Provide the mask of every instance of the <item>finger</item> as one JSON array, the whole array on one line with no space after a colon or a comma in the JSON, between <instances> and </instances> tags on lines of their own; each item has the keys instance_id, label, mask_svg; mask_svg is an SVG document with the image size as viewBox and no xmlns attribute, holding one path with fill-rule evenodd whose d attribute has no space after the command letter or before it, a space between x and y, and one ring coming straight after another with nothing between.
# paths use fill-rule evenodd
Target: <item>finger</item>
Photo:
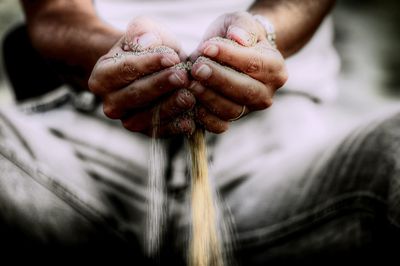
<instances>
[{"instance_id":1,"label":"finger","mask_svg":"<svg viewBox=\"0 0 400 266\"><path fill-rule=\"evenodd\" d=\"M155 121L156 125L164 126L166 123L171 121L175 119L179 116L193 108L196 101L194 97L188 90L183 89L177 91L157 106L152 108L151 110L146 110L138 112L122 120L124 127L132 131L136 132L147 131L155 126L153 119L155 112L159 112L159 121Z\"/></svg>"},{"instance_id":2,"label":"finger","mask_svg":"<svg viewBox=\"0 0 400 266\"><path fill-rule=\"evenodd\" d=\"M189 135L193 134L196 128L196 125L192 117L188 115L184 114L173 121L154 129L155 128L151 128L144 132L146 135L158 138L169 137L177 135L183 135L181 134Z\"/></svg>"},{"instance_id":3,"label":"finger","mask_svg":"<svg viewBox=\"0 0 400 266\"><path fill-rule=\"evenodd\" d=\"M220 95L216 92L214 90L208 89L203 86L199 82L193 81L189 88L190 92L194 95L199 103L203 106L211 113L222 120L228 121L237 117L240 115L244 115L246 114L242 114L243 106L233 102Z\"/></svg>"},{"instance_id":4,"label":"finger","mask_svg":"<svg viewBox=\"0 0 400 266\"><path fill-rule=\"evenodd\" d=\"M208 111L207 109L201 106L197 106L194 113L195 113L195 118L196 122L203 126L207 131L218 134L225 132L229 127L229 122L222 120Z\"/></svg>"},{"instance_id":5,"label":"finger","mask_svg":"<svg viewBox=\"0 0 400 266\"><path fill-rule=\"evenodd\" d=\"M266 40L266 33L264 28L259 22L254 19L253 15L247 12L235 12L227 15L225 22L227 26L226 35L220 37L225 37L234 41L244 46L248 47L253 46L259 42Z\"/></svg>"},{"instance_id":6,"label":"finger","mask_svg":"<svg viewBox=\"0 0 400 266\"><path fill-rule=\"evenodd\" d=\"M252 78L244 74L227 67L222 66L215 62L203 57L200 57L193 66L190 74L203 85L211 88L221 95L240 105L245 105L252 110L261 110L269 107L272 103L272 98L274 91L271 87L265 85L259 81Z\"/></svg>"},{"instance_id":7,"label":"finger","mask_svg":"<svg viewBox=\"0 0 400 266\"><path fill-rule=\"evenodd\" d=\"M114 119L119 118L125 114L128 111L135 109L140 109L145 108L152 103L158 102L160 98L174 90L174 89L186 87L189 83L186 71L173 68L169 68L153 75L147 76L135 81L126 87L122 89L109 94L103 98L104 112L108 117Z\"/></svg>"},{"instance_id":8,"label":"finger","mask_svg":"<svg viewBox=\"0 0 400 266\"><path fill-rule=\"evenodd\" d=\"M134 51L138 49L145 49L152 48L163 45L171 48L179 54L183 53L181 46L177 41L176 37L168 30L160 24L151 19L144 17L137 17L129 24L124 37L121 41L120 46L126 51Z\"/></svg>"},{"instance_id":9,"label":"finger","mask_svg":"<svg viewBox=\"0 0 400 266\"><path fill-rule=\"evenodd\" d=\"M281 87L286 80L286 73L284 60L281 54L266 41L262 41L258 43L253 47L245 47L228 40L214 38L204 43L203 47L201 49L204 55L224 65L227 65L236 69L260 81L265 84L270 83L278 83L277 86Z\"/></svg>"},{"instance_id":10,"label":"finger","mask_svg":"<svg viewBox=\"0 0 400 266\"><path fill-rule=\"evenodd\" d=\"M161 70L165 68L170 67L180 62L178 55L172 50L172 49L165 47L157 47L157 48L149 50L145 52L126 52L119 49L114 49L98 61L94 69L89 80L89 88L96 94L102 96L102 95L119 89L127 85L137 79L141 77Z\"/></svg>"},{"instance_id":11,"label":"finger","mask_svg":"<svg viewBox=\"0 0 400 266\"><path fill-rule=\"evenodd\" d=\"M202 41L198 47L195 51L190 57L192 61L196 60L200 56L201 52L200 47L204 44L202 43L206 41L213 38L218 37L226 38L232 40L241 45L248 47L253 46L259 41L266 39L265 32L264 28L256 21L250 13L246 12L234 12L232 13L226 14L219 17L208 27Z\"/></svg>"}]
</instances>

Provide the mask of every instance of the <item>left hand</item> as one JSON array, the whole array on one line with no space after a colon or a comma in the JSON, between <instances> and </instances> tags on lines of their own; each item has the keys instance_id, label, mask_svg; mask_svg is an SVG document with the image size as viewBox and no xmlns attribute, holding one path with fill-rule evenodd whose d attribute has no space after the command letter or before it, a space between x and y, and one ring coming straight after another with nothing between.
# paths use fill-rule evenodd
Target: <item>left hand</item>
<instances>
[{"instance_id":1,"label":"left hand","mask_svg":"<svg viewBox=\"0 0 400 266\"><path fill-rule=\"evenodd\" d=\"M195 119L210 132L221 133L228 129L229 122L242 115L253 111L267 109L272 103L272 97L275 91L287 81L287 74L283 57L279 51L271 46L266 37L266 33L263 27L248 12L237 12L221 16L209 27L202 42L196 51L191 56L192 61L196 60L191 71L193 79L189 89L194 95L199 103Z\"/></svg>"},{"instance_id":2,"label":"left hand","mask_svg":"<svg viewBox=\"0 0 400 266\"><path fill-rule=\"evenodd\" d=\"M88 84L91 91L103 99L103 111L108 118L121 120L123 126L130 131L143 133L149 136L164 137L182 134L189 134L194 131L195 125L193 119L186 114L195 104L195 97L185 89L189 84L188 71L174 67L183 59L187 57L182 51L178 42L167 30L153 20L143 17L136 17L129 25L125 33L106 54L99 59L92 72ZM155 112L159 112L159 121L153 121Z\"/></svg>"}]
</instances>

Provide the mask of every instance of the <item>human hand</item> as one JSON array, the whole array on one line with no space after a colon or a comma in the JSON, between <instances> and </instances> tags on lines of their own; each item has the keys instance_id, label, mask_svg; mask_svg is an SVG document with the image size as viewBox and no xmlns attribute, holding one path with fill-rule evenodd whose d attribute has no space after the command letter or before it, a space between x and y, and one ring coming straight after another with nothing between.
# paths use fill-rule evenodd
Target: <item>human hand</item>
<instances>
[{"instance_id":1,"label":"human hand","mask_svg":"<svg viewBox=\"0 0 400 266\"><path fill-rule=\"evenodd\" d=\"M227 130L230 122L253 111L262 110L269 107L272 103L272 97L275 91L287 81L287 73L285 68L284 59L280 52L269 43L266 37L265 29L248 12L238 12L221 16L209 27L202 42L195 53L191 54L191 60L195 61L191 70L191 74L194 79L191 83L189 89L199 103L196 109L196 121L201 124L209 131L216 133L221 133Z\"/></svg>"},{"instance_id":2,"label":"human hand","mask_svg":"<svg viewBox=\"0 0 400 266\"><path fill-rule=\"evenodd\" d=\"M124 127L132 131L152 135L154 127L158 126L156 134L159 137L184 133L189 134L194 131L195 125L191 117L184 114L195 105L195 98L189 91L184 89L189 85L187 70L175 66L185 57L180 47L171 34L154 22L145 18L138 18L131 23L123 36L108 53L100 58L92 71L89 81L89 87L91 91L102 98L104 114L112 119L120 119ZM152 120L154 113L159 107L159 123L155 124Z\"/></svg>"}]
</instances>

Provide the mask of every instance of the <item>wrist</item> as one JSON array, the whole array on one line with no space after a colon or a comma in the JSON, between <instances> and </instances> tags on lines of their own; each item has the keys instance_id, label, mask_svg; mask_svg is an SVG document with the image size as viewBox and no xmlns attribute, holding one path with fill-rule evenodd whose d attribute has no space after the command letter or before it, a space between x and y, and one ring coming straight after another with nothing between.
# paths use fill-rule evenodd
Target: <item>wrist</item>
<instances>
[{"instance_id":1,"label":"wrist","mask_svg":"<svg viewBox=\"0 0 400 266\"><path fill-rule=\"evenodd\" d=\"M32 44L37 51L46 59L54 60L66 63L68 65L78 65L90 70L99 57L106 53L112 46L123 34L100 21L97 17L91 16L82 16L79 14L63 15L66 19L60 19L57 13L50 14L37 17L32 21L28 21L28 28Z\"/></svg>"},{"instance_id":2,"label":"wrist","mask_svg":"<svg viewBox=\"0 0 400 266\"><path fill-rule=\"evenodd\" d=\"M252 16L263 28L265 31L265 36L270 45L274 48L277 48L276 37L276 33L274 24L267 18L266 17L261 15L256 14Z\"/></svg>"},{"instance_id":3,"label":"wrist","mask_svg":"<svg viewBox=\"0 0 400 266\"><path fill-rule=\"evenodd\" d=\"M32 44L36 51L51 64L57 74L65 81L75 87L87 88L87 80L95 64L100 57L109 51L123 34L105 24L96 17L88 16L84 17L74 16L70 16L64 19L57 18L57 14L53 13L46 16L35 17L35 19L28 21L29 33Z\"/></svg>"}]
</instances>

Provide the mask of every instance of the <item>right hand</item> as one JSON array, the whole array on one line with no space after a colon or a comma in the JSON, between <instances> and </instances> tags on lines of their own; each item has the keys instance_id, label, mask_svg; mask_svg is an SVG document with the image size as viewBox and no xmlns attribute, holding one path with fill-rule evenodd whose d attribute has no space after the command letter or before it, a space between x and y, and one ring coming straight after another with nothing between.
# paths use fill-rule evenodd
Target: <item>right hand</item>
<instances>
[{"instance_id":1,"label":"right hand","mask_svg":"<svg viewBox=\"0 0 400 266\"><path fill-rule=\"evenodd\" d=\"M194 63L191 71L193 80L189 88L196 98L198 103L195 114L197 122L202 125L205 129L214 133L221 133L227 130L230 122L238 119L251 112L263 110L271 106L273 96L276 90L283 86L287 79L287 76L284 59L280 52L267 41L265 29L254 18L249 12L235 12L222 15L211 24L198 48L191 56Z\"/></svg>"},{"instance_id":2,"label":"right hand","mask_svg":"<svg viewBox=\"0 0 400 266\"><path fill-rule=\"evenodd\" d=\"M181 134L191 134L195 128L195 122L186 114L195 104L195 98L190 92L184 89L188 87L189 83L188 73L184 70L173 67L186 58L178 44L170 33L149 19L143 18L138 18L131 23L124 35L107 54L101 57L96 64L89 79L89 87L92 92L103 99L103 109L106 116L112 119L120 119L124 127L131 131L143 133L152 136L154 124L152 120L154 112L159 108L160 119L155 136L160 137Z\"/></svg>"}]
</instances>

